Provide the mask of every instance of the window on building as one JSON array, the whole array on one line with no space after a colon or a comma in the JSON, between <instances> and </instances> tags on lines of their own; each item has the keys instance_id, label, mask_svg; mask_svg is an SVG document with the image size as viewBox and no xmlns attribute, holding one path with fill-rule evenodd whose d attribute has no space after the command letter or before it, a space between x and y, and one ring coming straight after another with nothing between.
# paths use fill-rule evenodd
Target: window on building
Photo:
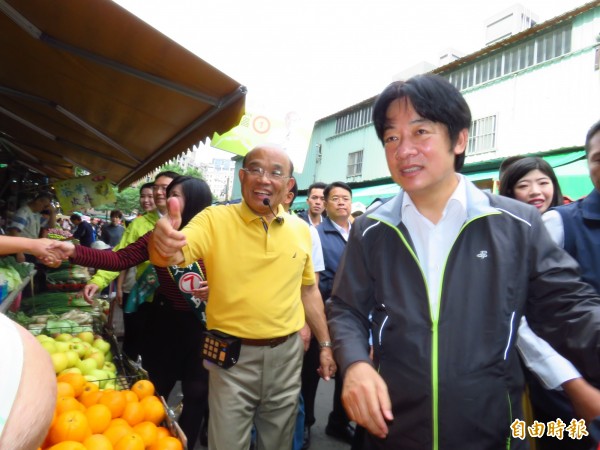
<instances>
[{"instance_id":1,"label":"window on building","mask_svg":"<svg viewBox=\"0 0 600 450\"><path fill-rule=\"evenodd\" d=\"M571 51L571 39L572 29L571 22L561 26L514 46L466 65L446 75L449 81L460 90L466 89L532 66L563 55Z\"/></svg>"},{"instance_id":2,"label":"window on building","mask_svg":"<svg viewBox=\"0 0 600 450\"><path fill-rule=\"evenodd\" d=\"M370 105L353 111L338 117L336 120L336 128L335 133L338 134L348 131L370 124L372 121L372 106Z\"/></svg>"},{"instance_id":3,"label":"window on building","mask_svg":"<svg viewBox=\"0 0 600 450\"><path fill-rule=\"evenodd\" d=\"M484 118L473 121L470 128L469 139L467 150L467 156L489 152L495 150L496 120L496 115L492 115Z\"/></svg>"},{"instance_id":4,"label":"window on building","mask_svg":"<svg viewBox=\"0 0 600 450\"><path fill-rule=\"evenodd\" d=\"M363 150L358 151L354 152L348 154L347 177L348 178L362 175Z\"/></svg>"}]
</instances>

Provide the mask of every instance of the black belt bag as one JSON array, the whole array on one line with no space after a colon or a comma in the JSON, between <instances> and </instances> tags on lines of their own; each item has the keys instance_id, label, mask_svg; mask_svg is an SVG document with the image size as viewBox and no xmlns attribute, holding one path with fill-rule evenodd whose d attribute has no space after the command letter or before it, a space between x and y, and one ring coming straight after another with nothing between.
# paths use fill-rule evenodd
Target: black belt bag
<instances>
[{"instance_id":1,"label":"black belt bag","mask_svg":"<svg viewBox=\"0 0 600 450\"><path fill-rule=\"evenodd\" d=\"M203 358L225 369L229 368L236 364L239 358L240 349L242 340L237 337L229 335L218 330L208 330L203 333L202 354Z\"/></svg>"}]
</instances>

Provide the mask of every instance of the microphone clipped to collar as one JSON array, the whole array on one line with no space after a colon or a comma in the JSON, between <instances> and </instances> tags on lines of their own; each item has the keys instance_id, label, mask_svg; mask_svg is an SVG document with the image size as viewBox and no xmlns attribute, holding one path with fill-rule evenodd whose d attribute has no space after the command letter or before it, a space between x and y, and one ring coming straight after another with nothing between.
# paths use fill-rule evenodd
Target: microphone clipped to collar
<instances>
[{"instance_id":1,"label":"microphone clipped to collar","mask_svg":"<svg viewBox=\"0 0 600 450\"><path fill-rule=\"evenodd\" d=\"M270 199L266 198L264 198L263 201L263 205L268 206L270 211L275 216L275 220L279 225L283 224L284 220L284 218L280 216L277 216L273 209L272 208L270 203Z\"/></svg>"}]
</instances>

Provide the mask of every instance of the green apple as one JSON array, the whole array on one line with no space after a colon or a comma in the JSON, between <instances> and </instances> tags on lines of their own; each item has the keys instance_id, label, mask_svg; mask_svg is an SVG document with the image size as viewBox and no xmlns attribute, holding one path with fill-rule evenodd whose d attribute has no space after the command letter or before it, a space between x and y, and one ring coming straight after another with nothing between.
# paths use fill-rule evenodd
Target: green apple
<instances>
[{"instance_id":1,"label":"green apple","mask_svg":"<svg viewBox=\"0 0 600 450\"><path fill-rule=\"evenodd\" d=\"M76 351L72 350L66 350L68 351L64 352L67 358L68 362L68 368L74 367L80 359L78 354Z\"/></svg>"},{"instance_id":2,"label":"green apple","mask_svg":"<svg viewBox=\"0 0 600 450\"><path fill-rule=\"evenodd\" d=\"M86 347L81 342L77 343L70 342L69 347L70 345L70 350L74 351L78 354L79 358L84 358L84 356L86 352Z\"/></svg>"},{"instance_id":3,"label":"green apple","mask_svg":"<svg viewBox=\"0 0 600 450\"><path fill-rule=\"evenodd\" d=\"M76 365L76 367L80 369L83 374L86 375L90 374L90 372L97 369L97 363L95 359L89 358L85 358L87 359L80 360Z\"/></svg>"},{"instance_id":4,"label":"green apple","mask_svg":"<svg viewBox=\"0 0 600 450\"><path fill-rule=\"evenodd\" d=\"M62 352L57 352L50 355L54 367L55 373L58 373L68 368L68 360L66 355Z\"/></svg>"},{"instance_id":5,"label":"green apple","mask_svg":"<svg viewBox=\"0 0 600 450\"><path fill-rule=\"evenodd\" d=\"M98 339L95 339L92 345L96 348L103 352L103 354L106 354L110 349L110 343L106 342L105 340L101 338L96 338Z\"/></svg>"},{"instance_id":6,"label":"green apple","mask_svg":"<svg viewBox=\"0 0 600 450\"><path fill-rule=\"evenodd\" d=\"M117 369L116 370L116 365L112 362L108 361L107 360L102 368L102 369L107 371L110 372L116 373Z\"/></svg>"},{"instance_id":7,"label":"green apple","mask_svg":"<svg viewBox=\"0 0 600 450\"><path fill-rule=\"evenodd\" d=\"M53 341L54 339L48 336L43 334L40 334L35 337L40 343L46 341Z\"/></svg>"},{"instance_id":8,"label":"green apple","mask_svg":"<svg viewBox=\"0 0 600 450\"><path fill-rule=\"evenodd\" d=\"M90 344L92 344L93 343L95 338L93 333L89 331L85 331L77 334L77 338L81 339L81 340Z\"/></svg>"},{"instance_id":9,"label":"green apple","mask_svg":"<svg viewBox=\"0 0 600 450\"><path fill-rule=\"evenodd\" d=\"M86 342L81 342L85 349L84 358L88 358L94 350L95 348L90 344Z\"/></svg>"},{"instance_id":10,"label":"green apple","mask_svg":"<svg viewBox=\"0 0 600 450\"><path fill-rule=\"evenodd\" d=\"M48 353L52 354L56 352L57 351L56 346L56 344L54 340L50 341L45 341L41 342L42 347L44 347Z\"/></svg>"},{"instance_id":11,"label":"green apple","mask_svg":"<svg viewBox=\"0 0 600 450\"><path fill-rule=\"evenodd\" d=\"M96 350L91 352L91 353L88 357L96 360L98 368L102 368L104 366L105 362L105 358L104 353L97 349Z\"/></svg>"},{"instance_id":12,"label":"green apple","mask_svg":"<svg viewBox=\"0 0 600 450\"><path fill-rule=\"evenodd\" d=\"M55 341L62 342L68 342L72 340L74 336L69 333L61 333L54 337Z\"/></svg>"},{"instance_id":13,"label":"green apple","mask_svg":"<svg viewBox=\"0 0 600 450\"><path fill-rule=\"evenodd\" d=\"M76 367L72 367L65 369L58 374L61 375L69 373L73 373L82 374L81 370Z\"/></svg>"},{"instance_id":14,"label":"green apple","mask_svg":"<svg viewBox=\"0 0 600 450\"><path fill-rule=\"evenodd\" d=\"M96 384L100 387L100 382L97 377L96 377L92 375L84 375L84 377L88 382L92 382Z\"/></svg>"},{"instance_id":15,"label":"green apple","mask_svg":"<svg viewBox=\"0 0 600 450\"><path fill-rule=\"evenodd\" d=\"M111 362L113 361L113 355L111 350L109 350L105 355L105 360Z\"/></svg>"},{"instance_id":16,"label":"green apple","mask_svg":"<svg viewBox=\"0 0 600 450\"><path fill-rule=\"evenodd\" d=\"M77 337L72 337L71 341L70 342L76 343L80 343L84 341L81 338Z\"/></svg>"},{"instance_id":17,"label":"green apple","mask_svg":"<svg viewBox=\"0 0 600 450\"><path fill-rule=\"evenodd\" d=\"M57 353L58 352L65 352L69 350L70 349L70 345L68 342L62 341L55 341L55 345Z\"/></svg>"},{"instance_id":18,"label":"green apple","mask_svg":"<svg viewBox=\"0 0 600 450\"><path fill-rule=\"evenodd\" d=\"M118 390L118 388L114 380L107 380L104 385L104 389L109 389Z\"/></svg>"},{"instance_id":19,"label":"green apple","mask_svg":"<svg viewBox=\"0 0 600 450\"><path fill-rule=\"evenodd\" d=\"M91 371L88 375L90 375L96 377L100 384L100 388L104 388L107 381L108 381L109 377L106 371L100 369L96 369Z\"/></svg>"}]
</instances>

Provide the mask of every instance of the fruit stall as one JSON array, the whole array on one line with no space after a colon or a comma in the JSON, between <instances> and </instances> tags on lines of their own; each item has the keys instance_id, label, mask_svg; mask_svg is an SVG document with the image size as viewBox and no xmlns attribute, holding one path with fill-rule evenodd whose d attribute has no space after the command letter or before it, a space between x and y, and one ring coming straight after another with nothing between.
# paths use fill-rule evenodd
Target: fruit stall
<instances>
[{"instance_id":1,"label":"fruit stall","mask_svg":"<svg viewBox=\"0 0 600 450\"><path fill-rule=\"evenodd\" d=\"M119 343L107 322L108 302L100 297L89 304L77 293L89 278L89 269L66 262L46 273L46 291L29 296L21 296L21 290L31 282L33 264L16 262L12 256L0 258L0 279L6 280L7 288L2 303L2 312L31 332L50 356L56 375L58 393L54 418L41 449L62 450L92 449L115 450L166 450L187 448L186 440L176 420L176 414L167 405L164 398L158 396L143 367L131 361L121 352Z\"/></svg>"}]
</instances>

